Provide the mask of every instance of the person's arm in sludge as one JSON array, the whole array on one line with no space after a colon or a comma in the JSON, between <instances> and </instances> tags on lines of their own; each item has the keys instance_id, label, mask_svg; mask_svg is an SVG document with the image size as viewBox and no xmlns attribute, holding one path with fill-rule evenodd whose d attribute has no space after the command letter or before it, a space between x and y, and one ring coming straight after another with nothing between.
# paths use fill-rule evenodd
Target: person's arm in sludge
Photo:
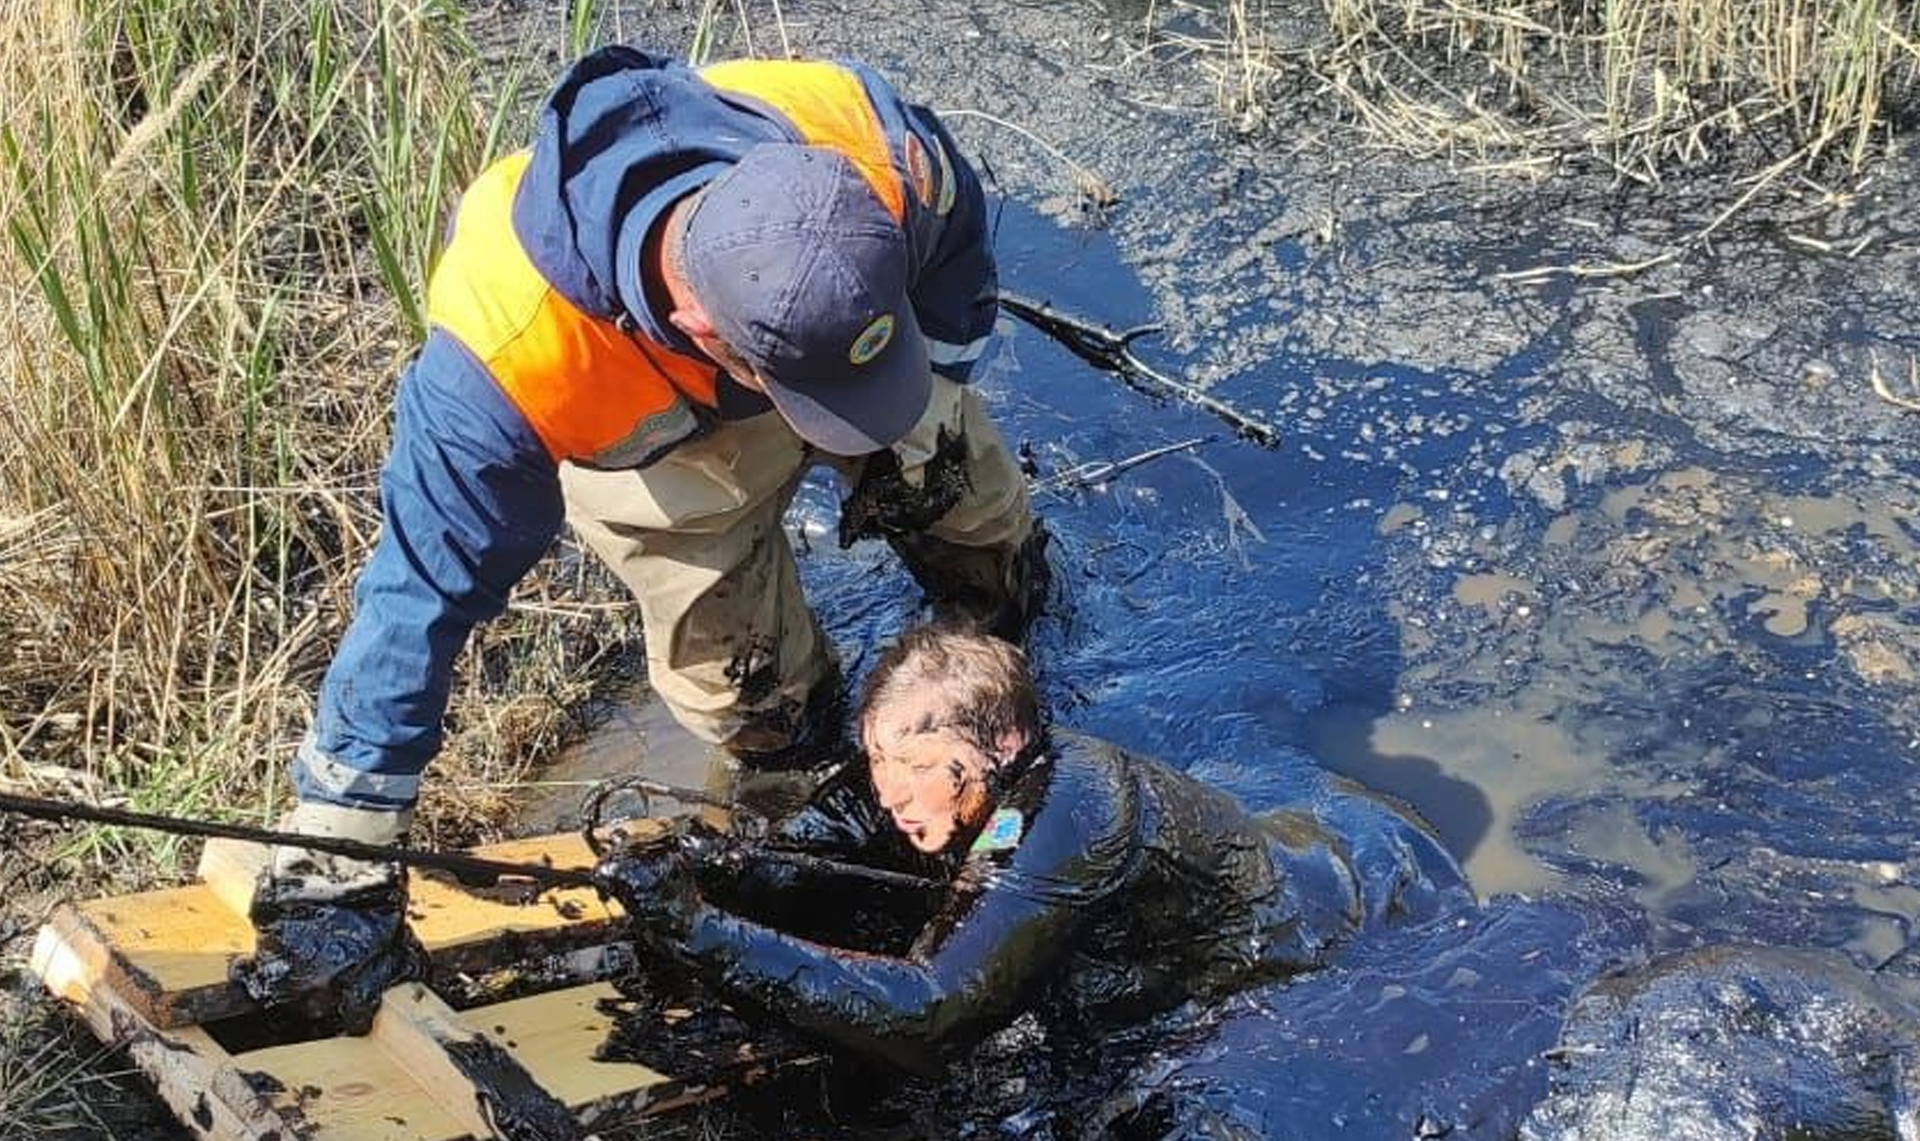
<instances>
[{"instance_id":1,"label":"person's arm in sludge","mask_svg":"<svg viewBox=\"0 0 1920 1141\"><path fill-rule=\"evenodd\" d=\"M1057 970L1083 920L1080 908L1010 883L980 883L964 875L941 913L911 952L901 956L852 951L801 938L708 902L696 886L695 863L676 845L610 860L598 869L603 887L627 909L637 936L660 952L686 962L727 996L774 1013L800 1029L909 1070L929 1074L1017 1015L1039 979Z\"/></svg>"}]
</instances>

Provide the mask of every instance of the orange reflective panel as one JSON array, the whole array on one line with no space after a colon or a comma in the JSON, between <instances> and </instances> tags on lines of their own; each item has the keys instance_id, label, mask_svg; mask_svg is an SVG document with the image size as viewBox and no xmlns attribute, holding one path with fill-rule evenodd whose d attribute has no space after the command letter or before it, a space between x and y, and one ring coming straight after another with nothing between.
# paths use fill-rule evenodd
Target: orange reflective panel
<instances>
[{"instance_id":1,"label":"orange reflective panel","mask_svg":"<svg viewBox=\"0 0 1920 1141\"><path fill-rule=\"evenodd\" d=\"M462 199L452 238L430 280L428 303L430 321L459 340L480 361L528 420L554 459L588 460L656 432L676 439L691 416L684 399L714 405L717 371L710 365L669 351L581 312L550 286L524 252L511 225L513 197L530 156L524 151L498 161L478 178Z\"/></svg>"},{"instance_id":2,"label":"orange reflective panel","mask_svg":"<svg viewBox=\"0 0 1920 1141\"><path fill-rule=\"evenodd\" d=\"M809 144L839 151L851 161L873 189L877 198L897 222L905 217L905 194L883 127L858 77L847 69L831 63L817 61L737 60L709 65L701 70L702 78L715 87L756 98L785 116Z\"/></svg>"}]
</instances>

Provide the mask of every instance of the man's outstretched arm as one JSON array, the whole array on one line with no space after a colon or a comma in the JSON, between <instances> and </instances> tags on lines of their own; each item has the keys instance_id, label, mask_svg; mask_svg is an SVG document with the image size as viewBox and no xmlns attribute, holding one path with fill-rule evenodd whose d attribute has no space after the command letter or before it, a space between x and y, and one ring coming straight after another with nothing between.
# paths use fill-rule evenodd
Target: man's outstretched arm
<instances>
[{"instance_id":1,"label":"man's outstretched arm","mask_svg":"<svg viewBox=\"0 0 1920 1141\"><path fill-rule=\"evenodd\" d=\"M475 361L447 334L435 332L400 384L393 445L381 476L383 531L355 586L355 615L321 686L315 729L302 748L293 774L301 799L374 809L409 807L417 797L420 774L439 750L453 664L474 626L503 612L510 592L550 545L563 517L556 467L527 423Z\"/></svg>"},{"instance_id":2,"label":"man's outstretched arm","mask_svg":"<svg viewBox=\"0 0 1920 1141\"><path fill-rule=\"evenodd\" d=\"M294 779L300 802L281 824L289 830L389 844L399 842L409 827L421 772L439 748L453 662L474 625L501 612L509 592L551 542L561 515L555 466L486 374L443 333L434 333L402 382L392 451L382 473L383 533L357 584L355 616L322 686L316 725L294 760ZM256 954L235 964L234 977L257 1001L273 1006L296 1003L350 1033L366 1032L385 987L422 971L423 958L406 928L404 879L399 866L276 847L257 885L250 915L258 936Z\"/></svg>"}]
</instances>

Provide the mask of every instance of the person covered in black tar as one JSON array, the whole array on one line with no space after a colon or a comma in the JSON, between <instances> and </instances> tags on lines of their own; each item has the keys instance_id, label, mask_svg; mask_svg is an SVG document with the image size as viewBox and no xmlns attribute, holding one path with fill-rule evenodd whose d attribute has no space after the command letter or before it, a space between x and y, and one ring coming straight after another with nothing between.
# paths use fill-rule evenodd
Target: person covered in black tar
<instances>
[{"instance_id":1,"label":"person covered in black tar","mask_svg":"<svg viewBox=\"0 0 1920 1141\"><path fill-rule=\"evenodd\" d=\"M1065 1028L1090 1039L1180 1005L1326 966L1343 944L1366 929L1423 921L1472 903L1459 867L1423 825L1389 802L1331 776L1294 806L1255 818L1231 797L1164 764L1075 733L1047 731L1025 658L1012 644L984 634L919 627L885 650L868 679L856 721L868 764L842 770L767 843L838 861L932 873L938 888L904 944L879 951L855 934L845 885L818 871L737 848L715 858L712 837L660 850L634 850L607 858L598 873L646 941L685 963L724 996L863 1056L930 1075L1024 1013L1035 1012L1050 1033Z\"/></svg>"}]
</instances>

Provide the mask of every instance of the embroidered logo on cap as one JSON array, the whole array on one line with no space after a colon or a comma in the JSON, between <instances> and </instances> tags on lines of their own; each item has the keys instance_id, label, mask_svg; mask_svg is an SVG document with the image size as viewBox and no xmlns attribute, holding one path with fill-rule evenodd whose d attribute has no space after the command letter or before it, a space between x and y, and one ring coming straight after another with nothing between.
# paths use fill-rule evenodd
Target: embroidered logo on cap
<instances>
[{"instance_id":1,"label":"embroidered logo on cap","mask_svg":"<svg viewBox=\"0 0 1920 1141\"><path fill-rule=\"evenodd\" d=\"M1024 827L1024 815L1016 808L1006 807L998 810L993 814L970 848L970 853L979 853L1008 850L1017 846L1022 838Z\"/></svg>"},{"instance_id":2,"label":"embroidered logo on cap","mask_svg":"<svg viewBox=\"0 0 1920 1141\"><path fill-rule=\"evenodd\" d=\"M864 365L878 356L891 340L896 325L892 314L883 314L870 323L855 340L848 354L850 362L855 365Z\"/></svg>"}]
</instances>

